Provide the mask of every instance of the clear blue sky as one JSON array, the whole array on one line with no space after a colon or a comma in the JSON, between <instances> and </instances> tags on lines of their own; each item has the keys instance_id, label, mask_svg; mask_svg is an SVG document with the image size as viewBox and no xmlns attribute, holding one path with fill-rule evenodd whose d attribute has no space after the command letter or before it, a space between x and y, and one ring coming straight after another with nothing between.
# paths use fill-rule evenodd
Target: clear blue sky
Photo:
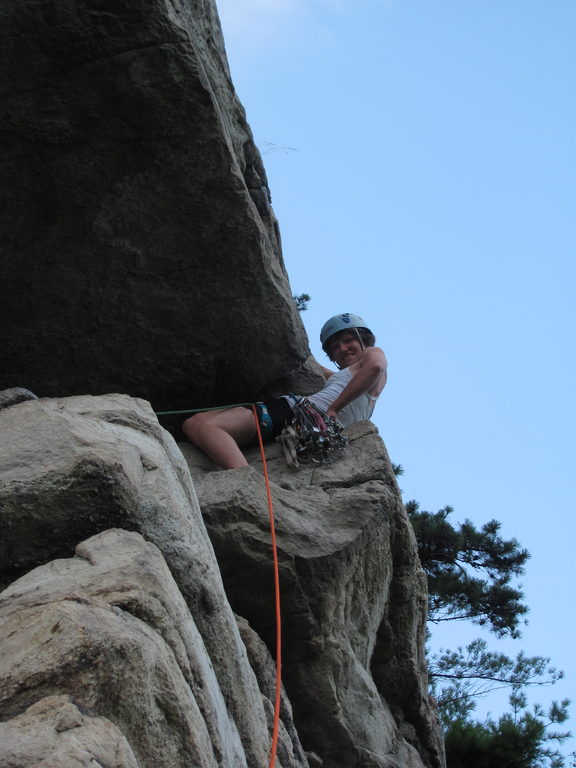
<instances>
[{"instance_id":1,"label":"clear blue sky","mask_svg":"<svg viewBox=\"0 0 576 768\"><path fill-rule=\"evenodd\" d=\"M265 160L293 293L311 293L310 309L302 315L316 356L322 359L317 337L325 318L346 310L363 315L389 357L389 381L374 418L394 462L404 465L403 493L433 512L449 503L455 508L453 521L499 519L506 537L517 537L532 555L523 583L531 615L521 645L492 643L510 654L523 647L531 655L546 655L567 674L561 685L537 691L536 701L576 697L574 574L576 531L574 495L576 418L575 332L576 74L576 3L569 0L218 0L233 80ZM480 634L451 626L448 634L435 634L436 644L455 645ZM495 697L478 712L502 710ZM570 728L576 732L574 702Z\"/></svg>"}]
</instances>

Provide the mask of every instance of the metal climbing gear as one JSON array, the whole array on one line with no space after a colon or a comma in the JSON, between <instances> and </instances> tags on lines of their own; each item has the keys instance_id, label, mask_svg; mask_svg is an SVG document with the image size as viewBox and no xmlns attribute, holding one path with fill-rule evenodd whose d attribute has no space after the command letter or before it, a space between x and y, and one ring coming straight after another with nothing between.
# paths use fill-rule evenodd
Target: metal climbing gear
<instances>
[{"instance_id":1,"label":"metal climbing gear","mask_svg":"<svg viewBox=\"0 0 576 768\"><path fill-rule=\"evenodd\" d=\"M285 427L276 439L282 446L287 466L298 467L301 462L328 463L332 461L334 457L341 453L348 444L348 438L344 435L342 426L334 419L328 416L305 398L293 405L294 417L291 423Z\"/></svg>"}]
</instances>

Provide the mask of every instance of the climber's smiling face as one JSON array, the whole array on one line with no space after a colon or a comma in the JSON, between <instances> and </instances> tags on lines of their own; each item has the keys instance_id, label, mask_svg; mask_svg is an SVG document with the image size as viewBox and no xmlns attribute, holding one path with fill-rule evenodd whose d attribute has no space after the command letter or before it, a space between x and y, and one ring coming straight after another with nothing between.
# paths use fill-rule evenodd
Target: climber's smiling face
<instances>
[{"instance_id":1,"label":"climber's smiling face","mask_svg":"<svg viewBox=\"0 0 576 768\"><path fill-rule=\"evenodd\" d=\"M345 330L333 336L329 343L329 356L341 369L346 368L360 361L363 355L364 348L359 336L356 332Z\"/></svg>"}]
</instances>

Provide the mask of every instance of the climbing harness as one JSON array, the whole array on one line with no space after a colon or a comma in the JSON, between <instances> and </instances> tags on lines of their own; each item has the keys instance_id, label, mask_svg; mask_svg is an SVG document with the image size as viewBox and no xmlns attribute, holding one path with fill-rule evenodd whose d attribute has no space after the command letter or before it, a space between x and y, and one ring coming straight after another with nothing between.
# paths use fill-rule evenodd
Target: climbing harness
<instances>
[{"instance_id":1,"label":"climbing harness","mask_svg":"<svg viewBox=\"0 0 576 768\"><path fill-rule=\"evenodd\" d=\"M282 447L286 464L297 469L301 464L312 463L329 463L343 451L349 443L341 425L305 398L300 398L289 394L288 399L293 411L293 418L283 429L281 433L276 439ZM239 403L227 406L218 406L210 408L155 412L157 416L190 414L215 410L221 410L236 407L247 407L252 408L259 436L266 439L272 430L272 422L265 403Z\"/></svg>"},{"instance_id":2,"label":"climbing harness","mask_svg":"<svg viewBox=\"0 0 576 768\"><path fill-rule=\"evenodd\" d=\"M292 404L294 415L292 422L285 427L276 439L282 446L287 465L296 468L302 463L329 463L348 446L348 438L344 435L342 426L334 419L330 417L305 398L303 398Z\"/></svg>"}]
</instances>

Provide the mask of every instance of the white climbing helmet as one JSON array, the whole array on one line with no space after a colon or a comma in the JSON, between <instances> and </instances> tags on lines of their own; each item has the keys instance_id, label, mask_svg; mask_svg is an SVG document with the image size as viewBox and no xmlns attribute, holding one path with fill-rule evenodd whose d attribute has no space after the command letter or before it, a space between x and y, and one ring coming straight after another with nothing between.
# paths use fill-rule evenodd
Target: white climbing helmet
<instances>
[{"instance_id":1,"label":"white climbing helmet","mask_svg":"<svg viewBox=\"0 0 576 768\"><path fill-rule=\"evenodd\" d=\"M370 331L364 320L358 315L351 313L344 313L331 317L323 326L320 333L320 340L324 351L328 353L327 343L333 335L341 331L353 328L361 328Z\"/></svg>"}]
</instances>

